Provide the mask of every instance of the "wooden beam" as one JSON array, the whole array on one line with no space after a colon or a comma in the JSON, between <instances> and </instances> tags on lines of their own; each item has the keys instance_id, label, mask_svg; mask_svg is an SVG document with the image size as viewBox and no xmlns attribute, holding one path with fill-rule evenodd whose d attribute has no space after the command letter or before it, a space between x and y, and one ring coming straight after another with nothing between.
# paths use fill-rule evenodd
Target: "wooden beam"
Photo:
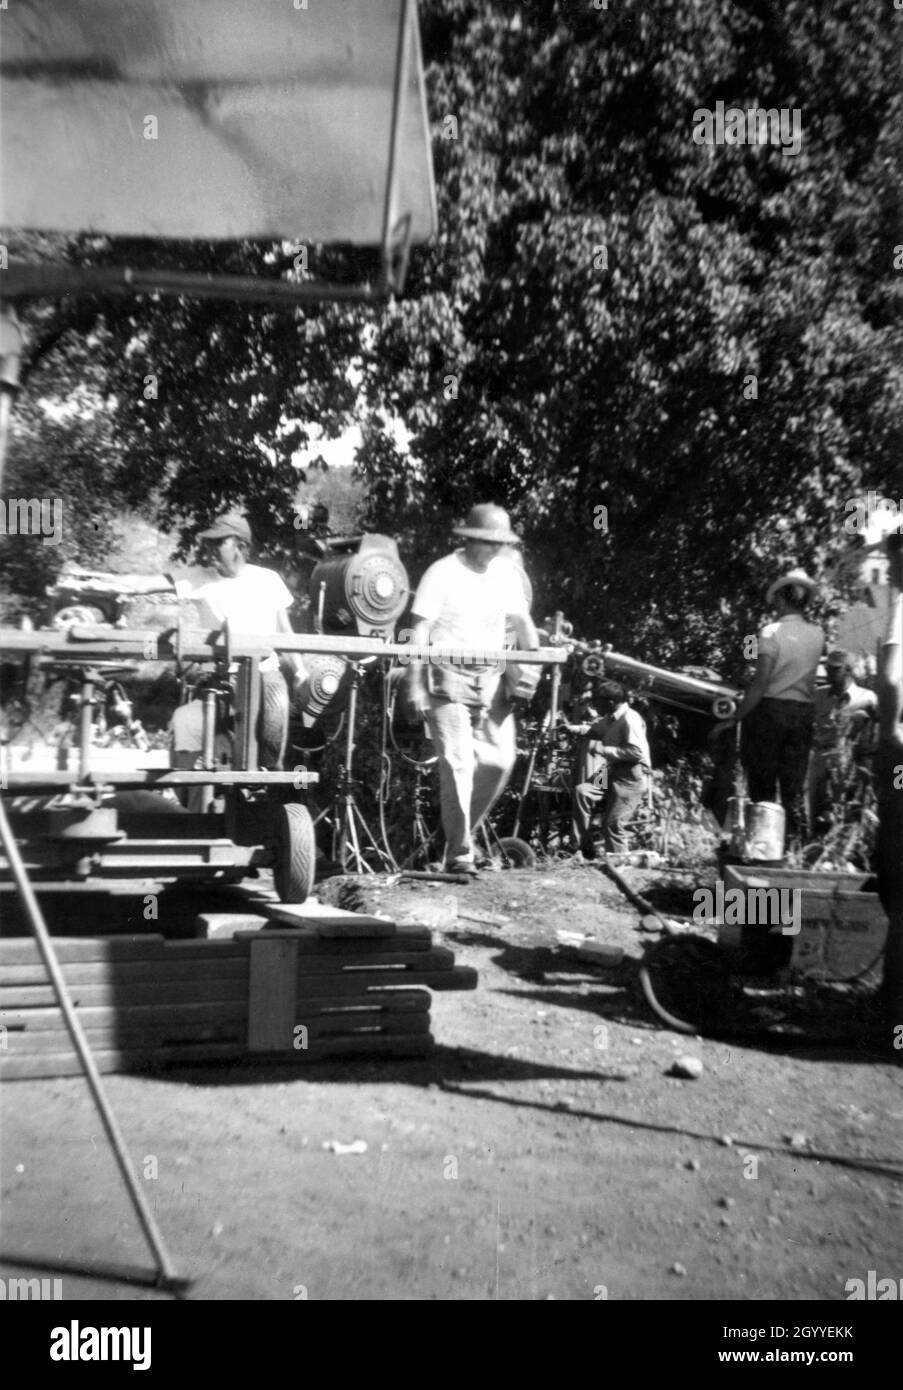
<instances>
[{"instance_id":1,"label":"wooden beam","mask_svg":"<svg viewBox=\"0 0 903 1390\"><path fill-rule=\"evenodd\" d=\"M250 944L250 970L248 986L248 1051L253 1052L292 1050L295 1042L297 953L294 941L284 936L269 937L260 933Z\"/></svg>"}]
</instances>

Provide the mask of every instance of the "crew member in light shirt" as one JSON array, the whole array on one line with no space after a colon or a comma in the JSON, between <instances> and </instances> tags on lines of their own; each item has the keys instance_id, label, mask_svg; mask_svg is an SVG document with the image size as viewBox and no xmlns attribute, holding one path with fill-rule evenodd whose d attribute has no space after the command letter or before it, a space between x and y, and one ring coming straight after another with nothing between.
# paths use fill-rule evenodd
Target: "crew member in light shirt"
<instances>
[{"instance_id":1,"label":"crew member in light shirt","mask_svg":"<svg viewBox=\"0 0 903 1390\"><path fill-rule=\"evenodd\" d=\"M776 802L779 793L785 811L788 841L806 833L805 782L814 729L814 695L817 669L825 648L825 632L803 616L817 586L802 569L794 569L770 585L766 599L777 615L775 621L766 624L759 634L755 672L734 717L741 722L741 755L751 801Z\"/></svg>"},{"instance_id":2,"label":"crew member in light shirt","mask_svg":"<svg viewBox=\"0 0 903 1390\"><path fill-rule=\"evenodd\" d=\"M238 633L293 632L287 613L294 597L276 572L248 562L253 537L248 522L240 513L233 511L220 516L198 536L218 577L194 587L184 580L174 584L178 598L198 604L202 617L219 627L227 620L231 631ZM273 652L260 661L261 693L261 723L258 755L261 768L281 770L287 737L290 699L278 656ZM175 710L172 722L175 752L200 752L202 748L203 704L195 699ZM286 652L284 659L293 672L293 692L302 700L306 691L307 673L299 654ZM190 809L198 809L195 798L189 798Z\"/></svg>"},{"instance_id":3,"label":"crew member in light shirt","mask_svg":"<svg viewBox=\"0 0 903 1390\"><path fill-rule=\"evenodd\" d=\"M454 530L464 541L463 546L428 567L413 599L411 639L417 646L431 644L448 650L448 660L411 665L407 690L412 703L426 714L438 762L441 818L446 840L445 864L448 869L473 875L477 872L473 835L506 786L516 759L514 702L498 665L488 662L467 667L454 663L454 649L472 648L478 653L504 649L508 625L520 649L538 649L539 640L529 612L524 583L507 550L518 543L505 510L493 504L477 504Z\"/></svg>"}]
</instances>

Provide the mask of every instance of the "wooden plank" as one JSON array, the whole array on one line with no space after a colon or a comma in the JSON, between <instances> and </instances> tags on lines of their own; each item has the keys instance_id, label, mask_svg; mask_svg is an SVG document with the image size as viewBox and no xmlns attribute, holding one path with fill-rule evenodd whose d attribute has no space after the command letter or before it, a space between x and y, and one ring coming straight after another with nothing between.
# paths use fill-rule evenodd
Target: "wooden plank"
<instances>
[{"instance_id":1,"label":"wooden plank","mask_svg":"<svg viewBox=\"0 0 903 1390\"><path fill-rule=\"evenodd\" d=\"M242 1020L248 1019L246 1001L176 1004L168 1000L155 1005L92 1007L77 1009L80 1022L85 1029L101 1028L117 1024L123 1027L151 1027L167 1025ZM46 1008L0 1010L0 1023L9 1030L41 1031L58 1029L63 1026L61 1010L55 1006Z\"/></svg>"},{"instance_id":2,"label":"wooden plank","mask_svg":"<svg viewBox=\"0 0 903 1390\"><path fill-rule=\"evenodd\" d=\"M221 979L201 979L130 983L110 983L75 986L72 992L75 1003L84 1007L135 1004L194 1003L247 999L247 981L243 977ZM435 991L473 989L477 986L477 973L473 968L456 966L451 970L420 972L413 969L398 970L388 979L389 971L363 970L331 975L310 974L297 986L297 1003L303 998L364 995L372 991L401 987L425 986ZM57 1004L52 985L41 986L0 987L0 1008L39 1008Z\"/></svg>"},{"instance_id":3,"label":"wooden plank","mask_svg":"<svg viewBox=\"0 0 903 1390\"><path fill-rule=\"evenodd\" d=\"M68 898L81 895L127 898L142 897L148 894L161 895L165 886L162 881L151 878L131 878L127 880L93 877L77 881L72 880L40 878L31 873L32 888L38 895L64 895ZM0 895L18 893L18 888L14 881L0 880ZM0 867L8 873L8 860L0 854Z\"/></svg>"},{"instance_id":4,"label":"wooden plank","mask_svg":"<svg viewBox=\"0 0 903 1390\"><path fill-rule=\"evenodd\" d=\"M383 1036L412 1035L429 1033L431 1021L428 1013L391 1016L384 1015L377 1011L356 1011L350 1014L331 1014L309 1019L300 1017L297 1023L308 1028L308 1035L311 1040L329 1036L351 1037L366 1031Z\"/></svg>"},{"instance_id":5,"label":"wooden plank","mask_svg":"<svg viewBox=\"0 0 903 1390\"><path fill-rule=\"evenodd\" d=\"M211 912L198 914L195 920L196 936L205 940L234 938L238 933L256 932L266 925L269 919L261 915L250 912Z\"/></svg>"},{"instance_id":6,"label":"wooden plank","mask_svg":"<svg viewBox=\"0 0 903 1390\"><path fill-rule=\"evenodd\" d=\"M271 926L273 919L253 916L248 914L211 913L199 915L197 919L199 935L205 936L209 930L216 933L217 939L233 939L245 946L260 929L266 930L268 936L286 932L297 941L299 954L310 955L325 950L335 954L363 951L378 953L400 949L409 950L429 950L432 944L432 932L428 926L397 925L394 935L378 935L346 937L321 937L319 933Z\"/></svg>"},{"instance_id":7,"label":"wooden plank","mask_svg":"<svg viewBox=\"0 0 903 1390\"><path fill-rule=\"evenodd\" d=\"M154 1071L176 1060L191 1063L238 1061L247 1054L241 1044L229 1042L217 1043L209 1042L188 1044L183 1048L171 1048L152 1051L109 1049L94 1052L95 1064L101 1073L113 1073L133 1070ZM17 1056L0 1053L0 1080L78 1076L83 1074L79 1058L75 1053L59 1052Z\"/></svg>"},{"instance_id":8,"label":"wooden plank","mask_svg":"<svg viewBox=\"0 0 903 1390\"><path fill-rule=\"evenodd\" d=\"M211 941L195 938L165 941L163 959L171 961L197 960L212 968L222 961L235 960L248 961L249 955L247 943L227 938Z\"/></svg>"},{"instance_id":9,"label":"wooden plank","mask_svg":"<svg viewBox=\"0 0 903 1390\"><path fill-rule=\"evenodd\" d=\"M295 905L266 900L262 897L254 900L254 906L267 917L291 927L308 928L324 936L392 936L397 930L395 923L373 916L330 907L315 901Z\"/></svg>"},{"instance_id":10,"label":"wooden plank","mask_svg":"<svg viewBox=\"0 0 903 1390\"><path fill-rule=\"evenodd\" d=\"M228 1041L244 1048L247 1029L246 1019L218 1024L204 1023L186 1023L150 1028L121 1027L117 1025L84 1030L92 1051L114 1049L156 1050L162 1047L174 1046L205 1041L218 1042ZM34 1032L12 1031L7 1035L9 1056L45 1052L65 1052L71 1045L68 1032L64 1029Z\"/></svg>"},{"instance_id":11,"label":"wooden plank","mask_svg":"<svg viewBox=\"0 0 903 1390\"><path fill-rule=\"evenodd\" d=\"M88 1034L104 1032L136 1033L166 1031L179 1034L183 1029L239 1025L244 1028L249 1017L245 1001L228 1003L91 1008L77 1010L80 1022ZM430 992L423 989L370 992L364 996L326 997L303 1001L296 1021L305 1023L316 1018L332 1018L357 1027L362 1016L385 1019L392 1015L428 1014L431 1002ZM59 1008L0 1010L0 1024L7 1028L7 1040L47 1033L62 1033L68 1038Z\"/></svg>"},{"instance_id":12,"label":"wooden plank","mask_svg":"<svg viewBox=\"0 0 903 1390\"><path fill-rule=\"evenodd\" d=\"M291 1046L294 1034L297 963L296 943L281 936L270 938L261 934L251 942L248 994L248 1048L252 1053Z\"/></svg>"},{"instance_id":13,"label":"wooden plank","mask_svg":"<svg viewBox=\"0 0 903 1390\"><path fill-rule=\"evenodd\" d=\"M58 960L62 963L136 959L160 959L164 950L164 938L159 934L83 937L53 936L53 944ZM0 939L0 971L9 966L37 964L42 963L36 939L30 936Z\"/></svg>"},{"instance_id":14,"label":"wooden plank","mask_svg":"<svg viewBox=\"0 0 903 1390\"><path fill-rule=\"evenodd\" d=\"M455 963L453 950L442 947L436 947L428 951L406 952L386 952L375 955L360 953L341 955L327 954L319 955L304 955L298 960L299 979L300 983L310 974L330 974L340 972L349 973L364 970L370 971L382 969L395 973L410 968L425 971L453 969Z\"/></svg>"},{"instance_id":15,"label":"wooden plank","mask_svg":"<svg viewBox=\"0 0 903 1390\"><path fill-rule=\"evenodd\" d=\"M421 985L436 990L474 989L477 982L477 971L470 967L455 967L449 970L423 971L411 969L399 969L395 971L360 970L334 975L309 974L299 981L297 1002L300 1009L303 998L316 998L328 995L344 995L369 997L369 990L390 990L394 983L406 987Z\"/></svg>"},{"instance_id":16,"label":"wooden plank","mask_svg":"<svg viewBox=\"0 0 903 1390\"><path fill-rule=\"evenodd\" d=\"M251 1054L231 1043L199 1043L149 1052L114 1050L94 1052L95 1062L100 1073L133 1072L154 1072L173 1065L202 1065L208 1063L225 1063L248 1066L262 1061L288 1063L299 1066L346 1057L405 1057L426 1055L434 1045L432 1035L394 1036L362 1034L355 1038L329 1038L316 1043L306 1050L293 1050L269 1055ZM49 1078L82 1075L80 1063L75 1053L46 1053L13 1057L0 1052L0 1080Z\"/></svg>"},{"instance_id":17,"label":"wooden plank","mask_svg":"<svg viewBox=\"0 0 903 1390\"><path fill-rule=\"evenodd\" d=\"M314 1062L335 1057L352 1056L363 1057L385 1055L393 1056L422 1055L429 1051L433 1044L433 1039L430 1033L412 1036L363 1033L353 1038L340 1037L323 1039L315 1043L307 1050L299 1050L283 1054L274 1054L270 1060L303 1063ZM257 1056L252 1060L261 1060Z\"/></svg>"},{"instance_id":18,"label":"wooden plank","mask_svg":"<svg viewBox=\"0 0 903 1390\"><path fill-rule=\"evenodd\" d=\"M108 981L103 983L73 985L70 990L74 1003L84 1007L135 1004L196 1003L247 999L247 967L244 975L225 978L199 978L134 982ZM0 986L0 1008L39 1008L54 1005L58 1002L52 986L48 983L36 986Z\"/></svg>"},{"instance_id":19,"label":"wooden plank","mask_svg":"<svg viewBox=\"0 0 903 1390\"><path fill-rule=\"evenodd\" d=\"M67 983L73 986L110 984L123 985L140 982L153 982L203 980L215 976L220 979L246 977L248 969L247 959L242 956L232 955L223 957L179 959L166 956L136 960L80 962L63 964L63 974ZM44 985L49 978L42 962L37 964L3 966L0 972L0 981L4 986L19 985ZM226 943L209 943L214 947Z\"/></svg>"}]
</instances>

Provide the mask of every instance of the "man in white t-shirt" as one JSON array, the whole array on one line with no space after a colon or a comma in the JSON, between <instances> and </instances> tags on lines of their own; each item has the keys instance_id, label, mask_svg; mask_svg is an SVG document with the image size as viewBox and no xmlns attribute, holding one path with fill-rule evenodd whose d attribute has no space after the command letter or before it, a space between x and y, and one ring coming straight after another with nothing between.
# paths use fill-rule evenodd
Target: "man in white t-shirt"
<instances>
[{"instance_id":1,"label":"man in white t-shirt","mask_svg":"<svg viewBox=\"0 0 903 1390\"><path fill-rule=\"evenodd\" d=\"M761 629L755 674L735 714L741 725L741 755L752 801L774 802L778 789L786 816L788 840L805 831L807 819L803 793L814 728L814 699L816 672L826 644L823 630L802 616L817 586L801 569L796 569L774 582L766 596L778 618Z\"/></svg>"},{"instance_id":2,"label":"man in white t-shirt","mask_svg":"<svg viewBox=\"0 0 903 1390\"><path fill-rule=\"evenodd\" d=\"M464 667L453 660L456 648L488 652L504 648L508 623L520 649L537 649L540 643L529 613L524 585L505 549L518 543L505 510L492 504L474 505L466 521L453 530L465 540L464 546L430 566L421 580L413 602L411 640L417 645L440 646L448 651L448 660L431 659L428 666L412 665L408 688L413 703L427 715L439 767L441 816L446 839L445 864L454 872L476 873L472 833L488 813L508 781L516 757L514 707L503 681L501 667L487 662Z\"/></svg>"},{"instance_id":3,"label":"man in white t-shirt","mask_svg":"<svg viewBox=\"0 0 903 1390\"><path fill-rule=\"evenodd\" d=\"M185 581L175 584L177 596L197 604L201 617L220 627L226 620L234 633L293 632L287 611L294 598L280 577L273 571L247 562L252 540L249 524L241 514L229 511L197 536L219 577L193 588ZM260 732L259 765L272 770L281 769L288 729L289 695L275 651L260 661L262 726ZM202 749L202 701L195 700L176 709L172 723L175 753L197 753ZM284 658L294 671L293 690L302 696L308 675L300 656L289 652Z\"/></svg>"}]
</instances>

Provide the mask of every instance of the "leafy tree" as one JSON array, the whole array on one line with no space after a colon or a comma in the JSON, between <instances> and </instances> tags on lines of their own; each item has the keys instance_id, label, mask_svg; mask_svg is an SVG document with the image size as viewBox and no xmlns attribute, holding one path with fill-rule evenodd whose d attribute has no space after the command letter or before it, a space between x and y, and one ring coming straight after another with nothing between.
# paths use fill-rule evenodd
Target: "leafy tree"
<instances>
[{"instance_id":1,"label":"leafy tree","mask_svg":"<svg viewBox=\"0 0 903 1390\"><path fill-rule=\"evenodd\" d=\"M210 513L235 504L244 506L264 550L291 540L296 492L306 474L296 461L315 431L335 438L348 424L357 394L350 368L359 346L354 310L342 305L311 305L296 309L218 299L112 295L30 302L23 318L30 343L22 400L27 403L41 377L83 360L83 345L90 342L99 386L120 442L120 465L110 482L121 505L151 507L164 523L183 527L183 552ZM293 249L257 243L190 243L102 237L54 238L9 235L10 256L70 261L84 267L109 265L164 268L233 275L293 275ZM308 273L340 282L362 278L371 268L366 253L336 248L328 253L311 248Z\"/></svg>"},{"instance_id":2,"label":"leafy tree","mask_svg":"<svg viewBox=\"0 0 903 1390\"><path fill-rule=\"evenodd\" d=\"M364 366L371 418L359 457L378 515L399 526L421 565L445 548L449 523L476 499L491 497L511 507L523 536L542 611L561 605L581 628L651 660L703 659L736 669L738 635L756 628L768 579L790 562L819 567L844 537L844 502L869 486L890 486L901 440L899 281L893 277L893 246L899 239L900 115L893 12L836 1L818 7L710 0L648 7L631 0L601 10L576 0L506 5L466 0L429 0L422 6L440 206L440 238L431 253L413 260L408 294L375 321ZM803 147L792 156L775 147L694 144L693 113L727 105L796 108L802 115ZM403 460L378 419L400 414L411 432L411 458Z\"/></svg>"},{"instance_id":3,"label":"leafy tree","mask_svg":"<svg viewBox=\"0 0 903 1390\"><path fill-rule=\"evenodd\" d=\"M108 552L111 528L118 508L113 483L123 465L113 423L101 399L102 376L91 362L89 349L71 350L53 363L54 371L37 370L32 379L32 390L22 394L14 419L4 480L7 532L0 540L0 584L3 590L2 619L10 622L25 616L42 619L47 605L46 587L54 582L67 560L102 565ZM43 506L43 515L31 508ZM18 533L27 525L30 533Z\"/></svg>"}]
</instances>

